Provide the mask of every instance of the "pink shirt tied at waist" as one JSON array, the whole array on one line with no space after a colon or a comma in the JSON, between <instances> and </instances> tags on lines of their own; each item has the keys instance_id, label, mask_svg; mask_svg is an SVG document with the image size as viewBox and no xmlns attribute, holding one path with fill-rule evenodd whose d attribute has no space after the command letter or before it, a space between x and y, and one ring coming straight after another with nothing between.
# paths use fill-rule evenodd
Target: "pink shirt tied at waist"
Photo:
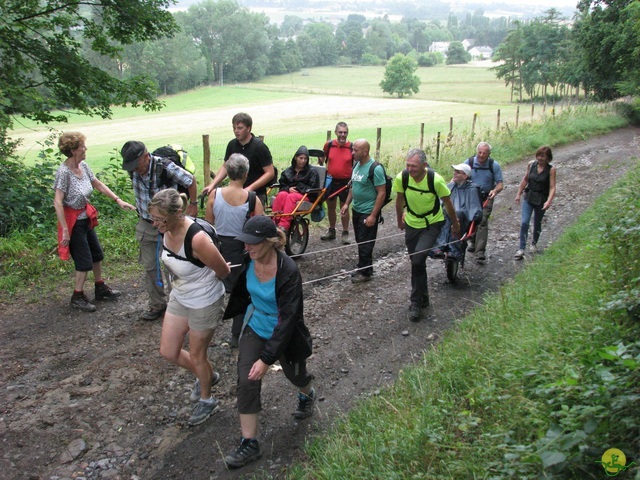
<instances>
[{"instance_id":1,"label":"pink shirt tied at waist","mask_svg":"<svg viewBox=\"0 0 640 480\"><path fill-rule=\"evenodd\" d=\"M73 229L79 215L85 211L85 209L73 209L64 205L63 209L70 237ZM63 231L62 226L58 221L58 255L61 260L69 260L70 256L69 245L64 246L61 244L63 237ZM86 205L86 212L90 223L89 225L91 229L98 225L98 213L95 207L88 202Z\"/></svg>"}]
</instances>

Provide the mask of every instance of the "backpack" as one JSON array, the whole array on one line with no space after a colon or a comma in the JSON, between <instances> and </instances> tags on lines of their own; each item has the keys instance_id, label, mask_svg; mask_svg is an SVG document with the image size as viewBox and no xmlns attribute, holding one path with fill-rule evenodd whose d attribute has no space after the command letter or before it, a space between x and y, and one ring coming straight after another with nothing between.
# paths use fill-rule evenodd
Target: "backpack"
<instances>
[{"instance_id":1,"label":"backpack","mask_svg":"<svg viewBox=\"0 0 640 480\"><path fill-rule=\"evenodd\" d=\"M405 195L405 204L407 211L417 218L424 218L428 227L428 221L425 219L429 216L437 214L441 208L439 198L434 186L434 170L430 168L427 168L427 186L428 190L422 190L408 185L409 177L409 173L405 168L402 172L402 183L403 191L410 190L416 191L422 193L430 193L435 195L434 205L432 209L423 214L418 214L410 208L407 195Z\"/></svg>"},{"instance_id":2,"label":"backpack","mask_svg":"<svg viewBox=\"0 0 640 480\"><path fill-rule=\"evenodd\" d=\"M328 164L329 158L329 153L334 143L334 139L327 141L327 149L325 152L325 163ZM352 165L355 164L355 160L353 152L353 142L348 142L352 144L351 145Z\"/></svg>"},{"instance_id":3,"label":"backpack","mask_svg":"<svg viewBox=\"0 0 640 480\"><path fill-rule=\"evenodd\" d=\"M222 250L222 245L214 226L204 219L190 217L194 222L187 231L185 236L184 243L185 257L183 257L167 248L167 247L163 245L163 249L170 253L169 255L179 260L188 261L201 268L205 267L205 264L193 256L192 241L195 234L202 230L211 238L215 247L221 252Z\"/></svg>"},{"instance_id":4,"label":"backpack","mask_svg":"<svg viewBox=\"0 0 640 480\"><path fill-rule=\"evenodd\" d=\"M475 156L472 156L467 159L465 163L471 167L473 171L482 170L490 170L492 178L492 183L495 184L495 175L493 170L494 158L489 157L487 162L485 166L481 167L474 167L473 165ZM484 199L486 196L485 191L482 194Z\"/></svg>"},{"instance_id":5,"label":"backpack","mask_svg":"<svg viewBox=\"0 0 640 480\"><path fill-rule=\"evenodd\" d=\"M181 145L174 144L157 148L152 153L153 156L160 157L175 164L192 174L194 174L196 170L195 165ZM159 176L160 184L168 188L172 187L173 183L167 176L164 163L159 163L162 167ZM187 194L189 196L188 188L178 184L177 189L178 192Z\"/></svg>"},{"instance_id":6,"label":"backpack","mask_svg":"<svg viewBox=\"0 0 640 480\"><path fill-rule=\"evenodd\" d=\"M376 161L374 161L369 170L368 178L375 187L374 180L374 173L375 169L378 165L382 167L385 178L385 196L383 204L383 207L391 201L391 197L393 180L389 175L387 175L383 165ZM382 207L378 215L378 223L384 223L384 219L382 216Z\"/></svg>"}]
</instances>

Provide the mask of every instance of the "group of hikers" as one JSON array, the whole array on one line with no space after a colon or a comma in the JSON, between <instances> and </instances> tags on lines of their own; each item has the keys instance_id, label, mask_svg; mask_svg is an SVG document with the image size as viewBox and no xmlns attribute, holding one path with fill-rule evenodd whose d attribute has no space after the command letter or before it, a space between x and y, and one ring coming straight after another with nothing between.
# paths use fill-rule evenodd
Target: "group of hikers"
<instances>
[{"instance_id":1,"label":"group of hikers","mask_svg":"<svg viewBox=\"0 0 640 480\"><path fill-rule=\"evenodd\" d=\"M239 445L225 457L226 466L238 468L261 457L258 439L258 415L261 410L261 382L272 364L279 362L287 379L298 388L298 401L294 414L298 420L312 416L317 395L305 363L312 352L311 336L304 322L302 280L296 262L283 252L291 219L289 214L305 195L311 195L322 187L306 146L300 146L278 180L279 190L270 209L285 215L265 215L267 188L274 183L275 170L269 148L252 133L252 118L240 112L231 119L235 138L228 143L222 166L201 193L208 196L204 219L198 219L196 177L179 163L149 151L143 142L128 140L121 149L123 168L131 177L136 206L127 203L96 177L86 162L86 137L78 132L64 132L59 139L59 149L66 158L56 173L54 204L58 222L59 257L74 260L75 280L70 306L88 312L96 311L96 301L117 299L121 293L104 283L101 266L104 255L94 228L97 223L97 211L88 201L94 189L114 200L121 209L137 211L136 239L139 245L139 261L144 269L148 305L139 318L148 322L163 318L159 353L169 361L190 371L195 377L190 399L195 403L187 424L200 425L221 407L211 391L221 379L207 357L207 348L224 319L232 319L229 345L237 350L237 404L241 434ZM336 240L339 211L342 244L350 244L349 231L352 224L359 259L350 276L354 284L370 281L373 273L373 251L383 207L390 197L390 189L396 193L395 208L398 229L403 230L411 264L411 289L408 320L417 322L429 306L426 260L430 253L455 244L474 221L478 229L468 247L480 264L486 261L488 222L496 195L503 190L503 176L487 142L478 143L476 154L460 164L452 165L452 180L448 183L428 166L425 151L413 148L406 153L404 170L391 179L383 167L371 157L368 140L348 141L348 124L339 121L335 129L336 138L326 142L318 159L331 179L325 194L329 230L319 238L324 241ZM549 147L540 147L520 183L515 202L522 202L522 221L517 259L524 258L530 220L534 215L533 250L539 240L542 218L555 197L555 168L550 165L552 154ZM83 291L89 270L94 272L95 298L92 303ZM206 227L213 223L216 234ZM188 335L189 349L183 347ZM452 248L449 255L460 254Z\"/></svg>"}]
</instances>

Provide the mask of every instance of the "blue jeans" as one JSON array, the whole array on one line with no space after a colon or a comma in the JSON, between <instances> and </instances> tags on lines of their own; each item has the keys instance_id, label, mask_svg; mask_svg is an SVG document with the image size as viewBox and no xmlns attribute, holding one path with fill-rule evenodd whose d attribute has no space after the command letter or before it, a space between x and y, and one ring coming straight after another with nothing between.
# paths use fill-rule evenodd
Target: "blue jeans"
<instances>
[{"instance_id":1,"label":"blue jeans","mask_svg":"<svg viewBox=\"0 0 640 480\"><path fill-rule=\"evenodd\" d=\"M528 236L529 227L532 214L534 215L534 220L533 239L532 244L536 245L539 239L541 231L542 220L546 211L542 210L543 205L533 205L523 198L522 203L522 215L519 242L519 248L523 250L525 249Z\"/></svg>"}]
</instances>

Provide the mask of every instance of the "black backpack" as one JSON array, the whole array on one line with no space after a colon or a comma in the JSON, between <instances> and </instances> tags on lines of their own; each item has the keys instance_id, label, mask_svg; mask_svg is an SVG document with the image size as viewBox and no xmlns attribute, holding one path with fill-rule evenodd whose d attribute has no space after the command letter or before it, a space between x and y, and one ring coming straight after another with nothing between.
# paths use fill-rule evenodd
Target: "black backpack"
<instances>
[{"instance_id":1,"label":"black backpack","mask_svg":"<svg viewBox=\"0 0 640 480\"><path fill-rule=\"evenodd\" d=\"M383 165L376 161L374 161L370 168L368 176L369 180L374 184L374 170L378 165L382 167L385 178L385 197L384 201L383 206L387 205L391 200L392 186L393 182L393 178L386 174L386 170L385 170Z\"/></svg>"},{"instance_id":2,"label":"black backpack","mask_svg":"<svg viewBox=\"0 0 640 480\"><path fill-rule=\"evenodd\" d=\"M189 217L195 222L190 226L185 235L184 243L185 257L183 257L167 248L164 244L162 248L170 254L168 255L180 260L187 261L201 268L205 267L205 264L193 256L192 240L196 233L202 230L211 238L215 247L221 252L222 250L222 245L214 226L210 224L206 219Z\"/></svg>"},{"instance_id":3,"label":"black backpack","mask_svg":"<svg viewBox=\"0 0 640 480\"><path fill-rule=\"evenodd\" d=\"M193 162L187 160L188 158L187 152L183 149L179 150L175 150L172 146L168 145L155 149L151 154L154 156L163 158L164 162L158 162L158 167L156 173L159 177L159 184L163 185L167 188L171 188L174 184L169 178L166 172L165 165L167 161L174 163L181 168L188 171L193 174L192 168ZM184 193L189 197L188 188L181 185L177 185L177 192Z\"/></svg>"},{"instance_id":4,"label":"black backpack","mask_svg":"<svg viewBox=\"0 0 640 480\"><path fill-rule=\"evenodd\" d=\"M441 208L439 198L434 186L434 170L430 168L427 168L427 186L428 190L422 190L408 185L409 177L409 173L405 168L402 172L402 183L403 191L410 190L416 191L422 193L430 193L435 196L434 205L431 210L423 214L418 214L410 208L407 195L405 193L405 206L408 212L409 212L414 216L418 218L424 218L428 227L428 221L425 219L429 216L437 214Z\"/></svg>"}]
</instances>

